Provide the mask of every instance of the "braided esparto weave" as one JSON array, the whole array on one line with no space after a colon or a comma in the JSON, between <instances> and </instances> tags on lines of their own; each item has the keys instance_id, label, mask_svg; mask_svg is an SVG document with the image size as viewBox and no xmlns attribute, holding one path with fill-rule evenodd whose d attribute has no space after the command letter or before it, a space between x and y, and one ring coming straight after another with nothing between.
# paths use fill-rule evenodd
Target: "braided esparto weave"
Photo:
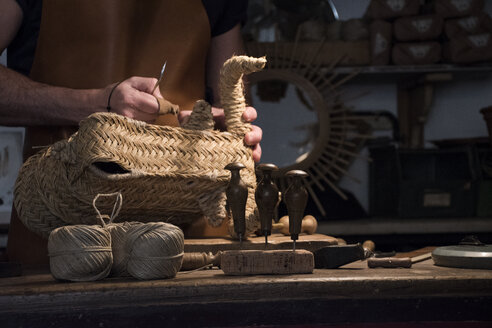
<instances>
[{"instance_id":1,"label":"braided esparto weave","mask_svg":"<svg viewBox=\"0 0 492 328\"><path fill-rule=\"evenodd\" d=\"M120 192L125 200L118 217L118 221L165 221L180 225L205 215L212 226L220 225L226 216L225 205L225 190L231 174L223 168L230 162L241 162L247 167L241 171L241 177L250 189L246 211L247 231L252 232L259 226L254 199L256 181L251 148L244 145L244 134L250 130L249 124L242 121L242 111L245 106L241 75L263 69L266 59L241 56L234 56L226 62L222 71L220 89L226 120L227 132L214 131L210 106L201 100L197 102L189 121L182 127L159 126L134 120L112 113L96 113L80 122L79 130L67 140L60 141L43 151L28 159L20 171L14 191L14 201L21 220L29 229L46 238L54 228L71 224L96 224L92 202L96 194ZM101 200L101 211L109 211L113 205L110 200Z\"/></svg>"}]
</instances>

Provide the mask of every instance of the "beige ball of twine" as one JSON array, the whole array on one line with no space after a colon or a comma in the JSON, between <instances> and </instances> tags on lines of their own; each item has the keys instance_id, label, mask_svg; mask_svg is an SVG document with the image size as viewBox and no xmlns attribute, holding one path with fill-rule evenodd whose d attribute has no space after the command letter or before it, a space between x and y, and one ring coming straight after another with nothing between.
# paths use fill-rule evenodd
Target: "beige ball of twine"
<instances>
[{"instance_id":1,"label":"beige ball of twine","mask_svg":"<svg viewBox=\"0 0 492 328\"><path fill-rule=\"evenodd\" d=\"M152 222L133 227L127 234L127 240L125 246L128 260L127 265L128 272L135 278L144 280L149 279L157 279L170 278L174 277L181 268L184 252L184 235L181 229L174 225L163 222Z\"/></svg>"},{"instance_id":2,"label":"beige ball of twine","mask_svg":"<svg viewBox=\"0 0 492 328\"><path fill-rule=\"evenodd\" d=\"M48 243L48 249L50 260L50 269L52 274L56 279L74 281L92 281L102 279L108 276L113 265L112 241L110 232L106 228L106 224L103 217L97 208L96 203L97 199L102 196L117 196L110 219L111 222L117 215L122 206L122 198L121 193L113 193L111 194L98 194L93 200L93 207L95 208L100 225L77 225L60 227L52 231L49 236Z\"/></svg>"},{"instance_id":3,"label":"beige ball of twine","mask_svg":"<svg viewBox=\"0 0 492 328\"><path fill-rule=\"evenodd\" d=\"M111 246L111 234L100 226L78 225L61 227L52 231L49 237L48 244L48 249L50 260L50 269L54 278L62 280L77 281L93 281L107 277L110 272L113 261Z\"/></svg>"},{"instance_id":4,"label":"beige ball of twine","mask_svg":"<svg viewBox=\"0 0 492 328\"><path fill-rule=\"evenodd\" d=\"M83 225L65 226L54 230L49 237L48 245L51 273L57 279L75 281L91 281L106 278L110 273L114 276L132 276L138 279L157 279L174 277L181 267L184 253L184 235L181 229L174 225L163 222L153 222L149 223L133 222L113 223L121 208L123 202L121 192L107 194L98 194L93 200L93 206L96 212L100 225ZM107 197L117 197L107 225L108 216L102 216L95 202L102 196Z\"/></svg>"},{"instance_id":5,"label":"beige ball of twine","mask_svg":"<svg viewBox=\"0 0 492 328\"><path fill-rule=\"evenodd\" d=\"M113 265L109 276L118 277L126 277L130 276L127 270L128 257L126 252L125 245L127 238L128 231L133 230L136 226L144 224L141 222L124 222L120 223L111 223L106 225L106 229L111 235L112 244L113 260Z\"/></svg>"}]
</instances>

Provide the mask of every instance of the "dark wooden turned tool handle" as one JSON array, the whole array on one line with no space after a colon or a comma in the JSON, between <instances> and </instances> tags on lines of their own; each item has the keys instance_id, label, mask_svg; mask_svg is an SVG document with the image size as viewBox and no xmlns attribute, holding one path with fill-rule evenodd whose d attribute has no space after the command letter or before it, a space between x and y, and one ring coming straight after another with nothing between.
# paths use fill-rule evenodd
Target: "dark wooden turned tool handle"
<instances>
[{"instance_id":1,"label":"dark wooden turned tool handle","mask_svg":"<svg viewBox=\"0 0 492 328\"><path fill-rule=\"evenodd\" d=\"M412 264L411 258L406 257L404 258L387 257L385 258L376 258L372 257L374 258L369 258L367 259L368 267L371 268L376 268L380 267L385 268L409 268L413 265Z\"/></svg>"},{"instance_id":2,"label":"dark wooden turned tool handle","mask_svg":"<svg viewBox=\"0 0 492 328\"><path fill-rule=\"evenodd\" d=\"M278 187L274 184L271 173L279 168L273 164L268 163L264 164L259 164L256 169L262 173L262 179L258 184L255 193L255 199L259 213L261 227L261 231L265 236L271 234L272 226L272 221L275 217L275 209L278 202L279 195Z\"/></svg>"},{"instance_id":3,"label":"dark wooden turned tool handle","mask_svg":"<svg viewBox=\"0 0 492 328\"><path fill-rule=\"evenodd\" d=\"M248 189L244 182L241 179L240 170L246 167L243 163L235 162L234 163L230 163L224 168L231 171L231 177L228 185L226 191L227 203L229 204L232 214L234 230L241 242L246 232L245 212L248 194Z\"/></svg>"},{"instance_id":4,"label":"dark wooden turned tool handle","mask_svg":"<svg viewBox=\"0 0 492 328\"><path fill-rule=\"evenodd\" d=\"M291 170L286 173L286 177L291 178L291 182L284 195L284 201L286 205L289 218L289 231L292 240L297 240L298 236L301 232L302 221L308 198L308 194L302 183L302 178L303 178L309 175L301 170Z\"/></svg>"},{"instance_id":5,"label":"dark wooden turned tool handle","mask_svg":"<svg viewBox=\"0 0 492 328\"><path fill-rule=\"evenodd\" d=\"M179 106L174 104L163 98L156 97L159 107L159 114L156 120L155 120L154 124L159 125L173 126L177 127L180 126L177 115L179 112Z\"/></svg>"}]
</instances>

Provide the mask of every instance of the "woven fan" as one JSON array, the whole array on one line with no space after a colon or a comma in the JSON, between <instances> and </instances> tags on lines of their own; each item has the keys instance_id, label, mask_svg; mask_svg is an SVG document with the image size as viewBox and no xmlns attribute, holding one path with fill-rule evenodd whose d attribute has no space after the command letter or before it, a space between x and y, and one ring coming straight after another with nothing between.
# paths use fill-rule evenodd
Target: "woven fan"
<instances>
[{"instance_id":1,"label":"woven fan","mask_svg":"<svg viewBox=\"0 0 492 328\"><path fill-rule=\"evenodd\" d=\"M343 102L348 100L339 87L360 73L357 69L345 74L338 74L335 67L344 59L343 55L329 61L323 58L323 53L328 51L325 41L304 43L299 41L299 32L294 42L251 42L247 43L248 54L255 56L265 53L269 60L264 70L251 75L248 79L252 84L257 82L277 80L291 83L304 92L313 105L313 109L318 116L318 125L313 128L312 134L316 139L313 149L303 158L294 164L279 168L274 174L281 190L285 190L288 184L284 176L287 171L294 169L305 170L310 176L302 181L322 215L326 216L326 211L313 186L324 192L326 186L333 189L341 198L347 199L346 195L338 188L337 184L342 177L346 176L358 182L360 181L348 173L348 169L354 158L369 159L359 153L360 148L371 135L360 132L357 123L362 119L358 116L350 113L352 109ZM269 115L264 110L261 115Z\"/></svg>"}]
</instances>

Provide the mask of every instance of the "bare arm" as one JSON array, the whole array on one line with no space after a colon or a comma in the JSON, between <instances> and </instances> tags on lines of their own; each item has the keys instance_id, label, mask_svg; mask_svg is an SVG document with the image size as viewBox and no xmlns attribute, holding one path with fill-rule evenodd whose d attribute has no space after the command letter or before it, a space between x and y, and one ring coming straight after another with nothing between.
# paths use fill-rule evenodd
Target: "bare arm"
<instances>
[{"instance_id":1,"label":"bare arm","mask_svg":"<svg viewBox=\"0 0 492 328\"><path fill-rule=\"evenodd\" d=\"M114 85L99 89L73 89L51 86L36 82L12 70L0 65L0 125L20 126L39 125L74 125L87 116L95 112L106 110L109 94ZM156 80L152 78L133 77L122 82L113 93L111 100L111 107L114 112L133 118L153 123L157 116L158 107L157 102L150 93ZM1 54L16 35L22 22L23 16L22 10L14 0L0 0L0 52ZM153 95L161 97L159 89Z\"/></svg>"},{"instance_id":2,"label":"bare arm","mask_svg":"<svg viewBox=\"0 0 492 328\"><path fill-rule=\"evenodd\" d=\"M243 55L245 52L239 24L238 24L227 32L211 39L211 43L207 61L207 86L211 87L213 91L213 97L214 101L213 106L220 107L220 97L218 88L220 75L220 71L225 61L234 55Z\"/></svg>"},{"instance_id":3,"label":"bare arm","mask_svg":"<svg viewBox=\"0 0 492 328\"><path fill-rule=\"evenodd\" d=\"M0 65L0 125L17 125L21 126L38 125L60 125L75 124L80 120L93 112L104 110L104 103L105 99L104 90L75 90L64 88L50 86L35 82L24 76Z\"/></svg>"}]
</instances>

